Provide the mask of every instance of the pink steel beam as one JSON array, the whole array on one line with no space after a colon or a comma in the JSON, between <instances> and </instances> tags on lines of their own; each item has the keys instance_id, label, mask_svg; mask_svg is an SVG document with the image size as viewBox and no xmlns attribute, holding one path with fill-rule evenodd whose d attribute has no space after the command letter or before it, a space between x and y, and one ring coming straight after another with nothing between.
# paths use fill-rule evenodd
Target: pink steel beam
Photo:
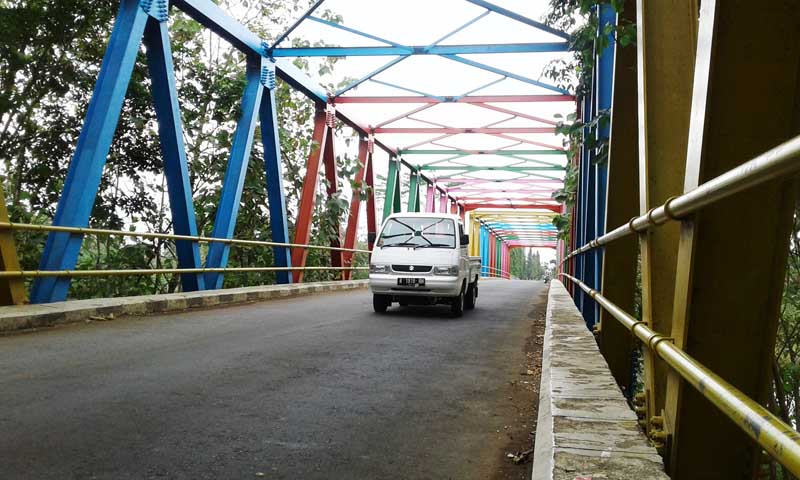
<instances>
[{"instance_id":1,"label":"pink steel beam","mask_svg":"<svg viewBox=\"0 0 800 480\"><path fill-rule=\"evenodd\" d=\"M432 183L427 185L426 200L426 213L435 213L435 202L436 184Z\"/></svg>"},{"instance_id":2,"label":"pink steel beam","mask_svg":"<svg viewBox=\"0 0 800 480\"><path fill-rule=\"evenodd\" d=\"M374 129L374 133L395 134L486 134L494 135L511 133L534 134L551 134L555 133L555 128L547 127L504 127L484 128L480 127L470 128L438 127L378 127ZM554 149L559 147L547 146Z\"/></svg>"},{"instance_id":3,"label":"pink steel beam","mask_svg":"<svg viewBox=\"0 0 800 480\"><path fill-rule=\"evenodd\" d=\"M519 117L555 126L557 125L557 122L539 117L522 113L517 111L483 103L473 103L475 106L503 113L505 113Z\"/></svg>"},{"instance_id":4,"label":"pink steel beam","mask_svg":"<svg viewBox=\"0 0 800 480\"><path fill-rule=\"evenodd\" d=\"M505 134L501 133L494 133L490 135L492 135L501 138L520 142L538 146L546 148L555 150L564 151L564 148L547 144L526 139L520 138Z\"/></svg>"},{"instance_id":5,"label":"pink steel beam","mask_svg":"<svg viewBox=\"0 0 800 480\"><path fill-rule=\"evenodd\" d=\"M342 96L336 98L336 104L353 103L505 103L509 102L514 103L541 102L574 102L576 97L569 95L493 95L487 96L443 97L445 99L421 96Z\"/></svg>"},{"instance_id":6,"label":"pink steel beam","mask_svg":"<svg viewBox=\"0 0 800 480\"><path fill-rule=\"evenodd\" d=\"M421 106L409 111L405 113L394 117L380 123L375 126L377 127L382 127L402 119L407 118L411 115L430 108L436 104L425 104Z\"/></svg>"},{"instance_id":7,"label":"pink steel beam","mask_svg":"<svg viewBox=\"0 0 800 480\"><path fill-rule=\"evenodd\" d=\"M504 203L490 204L474 204L465 202L465 208L469 211L482 208L503 209L540 209L549 210L557 213L561 213L561 205L541 204L533 204L517 205Z\"/></svg>"},{"instance_id":8,"label":"pink steel beam","mask_svg":"<svg viewBox=\"0 0 800 480\"><path fill-rule=\"evenodd\" d=\"M439 213L448 213L448 202L449 200L447 195L443 195L440 197L439 208Z\"/></svg>"},{"instance_id":9,"label":"pink steel beam","mask_svg":"<svg viewBox=\"0 0 800 480\"><path fill-rule=\"evenodd\" d=\"M527 197L517 198L509 198L487 197L475 197L463 194L458 196L459 198L472 203L486 202L495 203L504 201L511 202L531 202L535 203L545 201L550 201L552 197L546 196ZM451 190L447 191L451 194L455 193ZM554 200L553 203L557 203Z\"/></svg>"},{"instance_id":10,"label":"pink steel beam","mask_svg":"<svg viewBox=\"0 0 800 480\"><path fill-rule=\"evenodd\" d=\"M507 196L503 197L492 197L493 194L529 194L526 196L552 200L552 194L555 190L538 190L527 189L523 191L521 190L514 190L510 191L504 190L478 189L470 189L450 188L449 192L458 197L467 197L474 198L478 197L495 198L508 198L512 199L516 198Z\"/></svg>"},{"instance_id":11,"label":"pink steel beam","mask_svg":"<svg viewBox=\"0 0 800 480\"><path fill-rule=\"evenodd\" d=\"M448 180L448 183L469 185L476 184L497 183L501 183L507 185L513 184L520 185L543 184L555 184L559 185L563 183L563 180L549 179L529 179L525 178L521 179L505 180L493 180L470 178L466 178L464 179L458 179Z\"/></svg>"}]
</instances>

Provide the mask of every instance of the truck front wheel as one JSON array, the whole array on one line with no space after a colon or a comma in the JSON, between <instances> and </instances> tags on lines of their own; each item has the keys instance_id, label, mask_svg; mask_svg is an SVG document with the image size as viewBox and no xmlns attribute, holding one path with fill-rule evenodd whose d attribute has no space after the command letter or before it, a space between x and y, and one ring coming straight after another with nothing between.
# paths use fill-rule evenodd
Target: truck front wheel
<instances>
[{"instance_id":1,"label":"truck front wheel","mask_svg":"<svg viewBox=\"0 0 800 480\"><path fill-rule=\"evenodd\" d=\"M376 313L385 313L388 307L390 306L391 302L387 295L373 294L373 308Z\"/></svg>"},{"instance_id":2,"label":"truck front wheel","mask_svg":"<svg viewBox=\"0 0 800 480\"><path fill-rule=\"evenodd\" d=\"M462 290L457 297L453 298L451 305L451 314L455 317L461 317L463 314L465 303L465 294Z\"/></svg>"}]
</instances>

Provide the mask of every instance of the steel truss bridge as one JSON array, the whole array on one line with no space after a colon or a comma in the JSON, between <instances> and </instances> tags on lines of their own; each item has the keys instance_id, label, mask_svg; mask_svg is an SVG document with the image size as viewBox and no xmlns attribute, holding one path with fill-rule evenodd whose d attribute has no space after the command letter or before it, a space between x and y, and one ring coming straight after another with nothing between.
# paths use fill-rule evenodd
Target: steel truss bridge
<instances>
[{"instance_id":1,"label":"steel truss bridge","mask_svg":"<svg viewBox=\"0 0 800 480\"><path fill-rule=\"evenodd\" d=\"M627 2L621 19L608 3L596 7L599 33L625 20L637 24L637 46L621 47L610 33L607 48L595 52L590 93L579 96L492 58L518 58L509 64L520 68L534 55L543 64L568 54L571 35L485 0L459 1L464 20L412 45L316 15L324 1L318 0L276 39L267 42L209 0L122 0L52 225L13 224L0 201L0 299L5 305L65 301L73 277L180 273L182 291L222 289L226 271L275 271L278 283L299 283L310 269L339 270L341 280L352 279L355 256L372 250L356 249L360 218L365 211L367 233L377 232L379 203L384 217L400 211L459 213L471 230L471 253L482 257L485 276L510 277L510 251L515 248L554 248L559 254L559 272L598 343L618 384L628 393L637 390L635 352L642 351L643 389L632 399L642 427L662 454L673 478L755 478L762 458L769 456L800 476L800 437L792 426L769 410L772 360L800 155L797 116L800 94L800 8L787 0L768 0L757 3L712 1ZM196 225L171 48L169 18L178 9L226 41L246 57L246 85L211 236L200 236ZM88 228L90 215L140 46L145 45L174 231L170 234ZM289 84L316 105L312 143L292 239L284 189L276 99L277 79ZM84 234L170 239L175 242L179 268L143 270L76 270ZM322 176L329 197L340 189L335 140L339 124L351 128L358 137L358 169L346 224L330 245L311 245L312 215ZM233 234L257 124L261 129L271 227L271 241L237 240ZM369 57L377 66L333 92L294 65L296 58ZM582 120L610 110L610 121L591 132L609 143L608 160L598 161L598 151L584 147L571 156L556 133L557 119L575 111ZM12 233L23 229L49 232L38 270L21 270ZM459 35L485 21L520 28L528 42L458 43ZM429 60L476 75L474 85L462 91L445 91L423 69ZM230 248L273 248L275 265L227 268ZM346 34L356 46L291 47L290 40L314 29ZM575 206L562 206L552 197L562 187L568 164L580 173ZM309 249L330 251L330 267L306 267ZM568 213L571 223L569 239L560 241L552 218ZM376 199L376 170L386 171L385 196ZM638 270L641 284L641 317L633 316ZM390 74L402 68L414 73L405 85ZM24 289L25 278L34 278L30 292Z\"/></svg>"}]
</instances>

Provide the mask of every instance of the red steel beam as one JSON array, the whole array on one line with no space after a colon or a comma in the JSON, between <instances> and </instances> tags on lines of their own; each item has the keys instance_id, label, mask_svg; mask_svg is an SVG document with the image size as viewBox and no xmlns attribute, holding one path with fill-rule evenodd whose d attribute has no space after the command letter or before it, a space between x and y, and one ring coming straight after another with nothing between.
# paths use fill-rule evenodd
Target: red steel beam
<instances>
[{"instance_id":1,"label":"red steel beam","mask_svg":"<svg viewBox=\"0 0 800 480\"><path fill-rule=\"evenodd\" d=\"M369 150L369 160L367 164L366 175L366 185L368 190L367 197L367 226L368 233L377 233L376 210L375 206L373 162L372 159L373 152ZM370 241L368 245L370 251L373 249L374 243Z\"/></svg>"},{"instance_id":2,"label":"red steel beam","mask_svg":"<svg viewBox=\"0 0 800 480\"><path fill-rule=\"evenodd\" d=\"M495 95L491 96L438 97L414 96L342 96L335 99L335 104L356 103L516 103L539 102L574 102L576 97L569 95Z\"/></svg>"},{"instance_id":3,"label":"red steel beam","mask_svg":"<svg viewBox=\"0 0 800 480\"><path fill-rule=\"evenodd\" d=\"M317 108L314 119L314 126L312 148L307 161L305 175L295 228L295 244L307 244L310 240L313 211L316 198L317 177L319 173L320 161L323 155L323 150L328 143L329 129L326 124L326 113L324 109ZM305 267L308 251L304 248L292 248L292 266ZM295 283L301 283L303 278L303 270L294 270L292 278Z\"/></svg>"},{"instance_id":4,"label":"red steel beam","mask_svg":"<svg viewBox=\"0 0 800 480\"><path fill-rule=\"evenodd\" d=\"M362 136L359 141L358 161L360 166L355 178L355 187L353 190L344 244L344 248L351 249L355 248L356 236L358 227L361 201L361 186L363 182L369 162L371 162L371 156L368 151L368 142ZM351 266L354 254L353 252L343 252L343 264L348 267ZM341 272L344 280L352 280L352 270L346 270Z\"/></svg>"},{"instance_id":5,"label":"red steel beam","mask_svg":"<svg viewBox=\"0 0 800 480\"><path fill-rule=\"evenodd\" d=\"M328 130L327 141L323 154L323 161L327 183L327 192L328 198L333 197L338 191L338 174L335 157L334 144L334 134L333 125L328 124ZM331 266L337 268L342 267L342 250L330 250ZM339 248L341 245L341 232L340 225L337 224L335 228L335 234L330 243L330 247Z\"/></svg>"}]
</instances>

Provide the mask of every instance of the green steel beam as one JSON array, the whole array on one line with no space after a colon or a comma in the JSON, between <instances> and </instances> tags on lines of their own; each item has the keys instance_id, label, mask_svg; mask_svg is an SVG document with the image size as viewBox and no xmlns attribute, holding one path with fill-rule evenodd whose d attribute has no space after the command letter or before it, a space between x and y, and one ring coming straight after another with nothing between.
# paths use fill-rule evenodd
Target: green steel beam
<instances>
[{"instance_id":1,"label":"green steel beam","mask_svg":"<svg viewBox=\"0 0 800 480\"><path fill-rule=\"evenodd\" d=\"M409 212L420 212L419 191L419 174L412 171L410 177L409 198L407 210Z\"/></svg>"},{"instance_id":2,"label":"green steel beam","mask_svg":"<svg viewBox=\"0 0 800 480\"><path fill-rule=\"evenodd\" d=\"M394 159L389 159L388 172L386 182L386 187L384 200L383 217L384 222L393 212L393 208L396 198L399 198L399 162Z\"/></svg>"},{"instance_id":3,"label":"green steel beam","mask_svg":"<svg viewBox=\"0 0 800 480\"><path fill-rule=\"evenodd\" d=\"M546 149L540 150L486 150L474 151L455 149L413 149L411 150L399 150L398 153L404 155L412 154L419 155L501 155L499 156L508 155L560 155L567 156L567 151Z\"/></svg>"}]
</instances>

